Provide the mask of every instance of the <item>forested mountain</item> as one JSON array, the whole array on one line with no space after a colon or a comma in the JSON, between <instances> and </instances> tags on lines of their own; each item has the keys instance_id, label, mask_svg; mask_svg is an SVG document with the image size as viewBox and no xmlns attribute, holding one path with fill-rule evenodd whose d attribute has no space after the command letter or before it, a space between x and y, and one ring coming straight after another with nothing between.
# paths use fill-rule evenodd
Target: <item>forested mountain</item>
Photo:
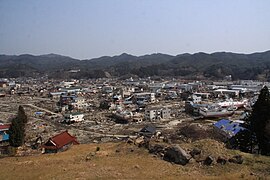
<instances>
[{"instance_id":1,"label":"forested mountain","mask_svg":"<svg viewBox=\"0 0 270 180\"><path fill-rule=\"evenodd\" d=\"M16 56L0 55L0 77L38 76L47 74L51 77L58 78L67 78L71 77L80 78L116 77L128 75L133 75L141 77L154 76L168 76L172 77L220 79L227 75L232 75L233 79L249 79L270 80L270 51L265 51L267 52L248 54L241 54L226 52L220 52L209 54L205 53L185 54L174 56L159 53L155 54L140 56L135 56L124 53L118 56L107 56L86 60L80 60L64 56L53 54L35 56L27 54ZM70 70L76 70L80 68L80 71L76 73L71 73Z\"/></svg>"}]
</instances>

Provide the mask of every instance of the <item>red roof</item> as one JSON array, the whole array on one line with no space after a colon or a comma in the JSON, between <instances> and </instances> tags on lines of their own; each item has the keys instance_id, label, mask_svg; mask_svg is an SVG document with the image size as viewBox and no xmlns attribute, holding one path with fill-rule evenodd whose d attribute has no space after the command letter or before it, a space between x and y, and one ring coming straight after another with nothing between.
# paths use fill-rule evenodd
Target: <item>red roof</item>
<instances>
[{"instance_id":1,"label":"red roof","mask_svg":"<svg viewBox=\"0 0 270 180\"><path fill-rule=\"evenodd\" d=\"M44 145L43 147L50 149L59 149L66 145L71 143L75 144L79 144L75 137L74 137L71 135L66 131L63 132L49 139L49 141L53 142L56 145L54 146L48 146Z\"/></svg>"},{"instance_id":2,"label":"red roof","mask_svg":"<svg viewBox=\"0 0 270 180\"><path fill-rule=\"evenodd\" d=\"M4 125L0 125L0 130L8 130L10 128L10 124L2 124Z\"/></svg>"}]
</instances>

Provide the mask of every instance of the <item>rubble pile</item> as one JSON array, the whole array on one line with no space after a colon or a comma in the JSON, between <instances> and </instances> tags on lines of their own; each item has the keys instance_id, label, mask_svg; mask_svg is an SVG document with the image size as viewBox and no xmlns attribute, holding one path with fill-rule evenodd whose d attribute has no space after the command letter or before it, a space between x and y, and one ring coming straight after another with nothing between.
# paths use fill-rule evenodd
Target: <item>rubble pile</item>
<instances>
[{"instance_id":1,"label":"rubble pile","mask_svg":"<svg viewBox=\"0 0 270 180\"><path fill-rule=\"evenodd\" d=\"M241 164L245 161L241 155L232 155L226 152L224 145L214 140L208 140L200 142L196 142L196 143L191 145L194 147L190 150L191 146L186 146L186 144L171 144L165 143L151 139L146 138L142 136L134 139L128 139L126 142L129 144L134 145L138 147L143 147L147 149L150 154L154 154L154 156L162 159L169 162L182 165L185 165L189 163L198 163L202 165L209 166L220 164L220 165L224 165L228 162L237 164ZM213 145L209 148L214 148L210 151L209 149L208 145ZM202 148L195 147L199 146Z\"/></svg>"}]
</instances>

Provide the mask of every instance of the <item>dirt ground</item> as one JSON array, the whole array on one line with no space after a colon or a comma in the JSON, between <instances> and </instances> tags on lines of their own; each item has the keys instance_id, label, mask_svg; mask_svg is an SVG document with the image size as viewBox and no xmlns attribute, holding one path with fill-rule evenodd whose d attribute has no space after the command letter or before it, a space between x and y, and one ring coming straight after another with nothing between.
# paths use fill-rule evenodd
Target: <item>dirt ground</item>
<instances>
[{"instance_id":1,"label":"dirt ground","mask_svg":"<svg viewBox=\"0 0 270 180\"><path fill-rule=\"evenodd\" d=\"M247 179L270 178L270 157L259 156L242 153L237 151L225 150L222 145L218 144L211 140L197 141L193 145L187 144L182 145L185 149L193 147L190 146L202 147L203 151L211 154L213 152L225 155L241 154L244 158L244 164L239 164L227 163L224 165L216 164L212 166L205 166L196 162L190 163L185 166L178 165L167 162L153 155L148 153L146 149L124 143L85 144L81 145L73 146L67 151L55 154L48 154L20 157L9 157L0 159L0 163L3 165L0 169L0 179L87 179L181 179L237 179L242 178ZM100 150L96 151L98 146Z\"/></svg>"}]
</instances>

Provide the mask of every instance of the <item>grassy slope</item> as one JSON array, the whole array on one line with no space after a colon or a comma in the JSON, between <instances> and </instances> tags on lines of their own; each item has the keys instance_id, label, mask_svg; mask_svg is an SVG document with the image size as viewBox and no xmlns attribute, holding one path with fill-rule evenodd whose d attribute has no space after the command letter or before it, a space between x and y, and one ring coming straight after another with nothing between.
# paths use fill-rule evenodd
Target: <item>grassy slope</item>
<instances>
[{"instance_id":1,"label":"grassy slope","mask_svg":"<svg viewBox=\"0 0 270 180\"><path fill-rule=\"evenodd\" d=\"M91 144L74 146L68 151L56 154L49 154L36 156L20 157L12 157L0 159L1 166L0 171L0 179L85 179L167 179L192 178L196 179L209 178L227 179L238 178L254 178L263 177L270 178L270 157L266 157L246 154L235 151L230 151L231 155L238 153L242 154L245 159L244 164L241 165L229 163L225 165L220 165L218 164L210 167L202 166L197 163L189 164L185 166L177 165L164 161L150 154L149 155L145 149L140 149L132 145L121 143L108 143L104 144ZM217 150L228 155L228 152L222 152L222 148L220 149L211 142L204 150L210 149L209 153L213 152ZM90 153L95 151L97 146L100 146L100 151L90 160L86 162L86 156ZM203 141L195 144L198 147L210 141ZM182 146L189 148L189 144ZM120 150L120 152L115 152L116 148ZM256 175L250 175L251 172Z\"/></svg>"}]
</instances>

